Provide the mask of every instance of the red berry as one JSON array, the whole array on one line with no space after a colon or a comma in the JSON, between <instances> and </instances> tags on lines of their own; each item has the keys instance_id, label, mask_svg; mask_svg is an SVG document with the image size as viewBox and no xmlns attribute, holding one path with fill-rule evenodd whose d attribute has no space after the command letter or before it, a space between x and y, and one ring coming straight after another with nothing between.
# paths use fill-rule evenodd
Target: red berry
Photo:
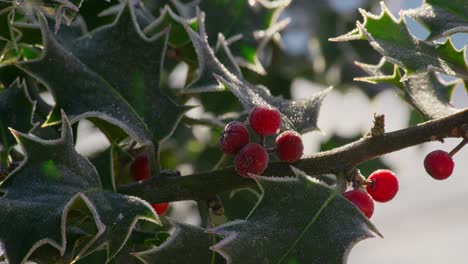
<instances>
[{"instance_id":1,"label":"red berry","mask_svg":"<svg viewBox=\"0 0 468 264\"><path fill-rule=\"evenodd\" d=\"M167 211L169 207L169 203L165 202L166 203L161 203L153 204L151 205L158 215L163 215Z\"/></svg>"},{"instance_id":2,"label":"red berry","mask_svg":"<svg viewBox=\"0 0 468 264\"><path fill-rule=\"evenodd\" d=\"M302 157L304 148L302 140L300 134L294 131L285 131L280 134L277 138L275 142L276 146L276 151L280 159L280 160L291 163L297 161Z\"/></svg>"},{"instance_id":3,"label":"red berry","mask_svg":"<svg viewBox=\"0 0 468 264\"><path fill-rule=\"evenodd\" d=\"M149 160L148 155L144 154L136 157L131 166L131 174L134 180L137 181L144 180L150 177L151 176L151 172L149 164Z\"/></svg>"},{"instance_id":4,"label":"red berry","mask_svg":"<svg viewBox=\"0 0 468 264\"><path fill-rule=\"evenodd\" d=\"M454 167L454 163L452 157L446 152L442 150L436 150L426 155L424 162L424 166L428 174L437 180L443 180L447 178L452 174Z\"/></svg>"},{"instance_id":5,"label":"red berry","mask_svg":"<svg viewBox=\"0 0 468 264\"><path fill-rule=\"evenodd\" d=\"M369 194L361 190L353 190L343 193L343 196L360 209L363 214L368 218L369 218L373 215L374 209L374 204Z\"/></svg>"},{"instance_id":6,"label":"red berry","mask_svg":"<svg viewBox=\"0 0 468 264\"><path fill-rule=\"evenodd\" d=\"M220 146L224 153L230 154L234 154L238 152L242 147L249 143L250 139L249 138L249 133L246 127L242 122L234 121L227 124L223 132L219 141Z\"/></svg>"},{"instance_id":7,"label":"red berry","mask_svg":"<svg viewBox=\"0 0 468 264\"><path fill-rule=\"evenodd\" d=\"M397 178L393 172L389 170L382 169L373 172L368 179L373 182L366 186L367 191L374 200L380 202L386 202L392 200L398 191L399 187Z\"/></svg>"},{"instance_id":8,"label":"red berry","mask_svg":"<svg viewBox=\"0 0 468 264\"><path fill-rule=\"evenodd\" d=\"M260 135L266 136L276 134L279 130L281 126L281 115L279 111L275 108L271 108L264 106L255 106L251 111L249 117L249 121L250 125L254 131Z\"/></svg>"},{"instance_id":9,"label":"red berry","mask_svg":"<svg viewBox=\"0 0 468 264\"><path fill-rule=\"evenodd\" d=\"M264 147L258 144L254 143L249 143L240 150L237 154L234 161L235 169L240 176L248 177L248 173L259 175L267 168L269 160L268 154Z\"/></svg>"}]
</instances>

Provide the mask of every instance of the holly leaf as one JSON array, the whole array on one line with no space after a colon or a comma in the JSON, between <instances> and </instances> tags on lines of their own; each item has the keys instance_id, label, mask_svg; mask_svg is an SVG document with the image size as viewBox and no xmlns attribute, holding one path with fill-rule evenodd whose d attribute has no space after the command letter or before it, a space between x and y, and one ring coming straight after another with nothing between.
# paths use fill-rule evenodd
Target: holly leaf
<instances>
[{"instance_id":1,"label":"holly leaf","mask_svg":"<svg viewBox=\"0 0 468 264\"><path fill-rule=\"evenodd\" d=\"M427 119L433 119L443 117L454 113L460 111L449 102L454 89L462 80L455 81L450 83L446 83L442 81L432 72L420 74L404 80L403 79L397 66L393 66L393 74L387 74L392 65L383 58L378 64L374 65L359 63L355 63L371 76L367 77L360 77L355 80L373 83L386 83L391 84L399 88L403 93L403 98L423 115Z\"/></svg>"},{"instance_id":2,"label":"holly leaf","mask_svg":"<svg viewBox=\"0 0 468 264\"><path fill-rule=\"evenodd\" d=\"M232 49L239 64L258 73L265 74L265 71L259 59L259 55L267 44L273 39L277 39L279 33L286 25L289 20L286 19L279 21L280 13L290 4L291 0L280 0L270 1L258 0L249 2L244 0L235 0L231 1L202 1L197 3L197 7L206 12L208 25L207 32L210 39L216 39L217 35L221 32L229 41L236 40L233 44ZM179 9L179 13L183 14L185 6L181 8L179 4L175 6ZM188 7L192 6L190 14L194 14L195 9L192 1Z\"/></svg>"},{"instance_id":3,"label":"holly leaf","mask_svg":"<svg viewBox=\"0 0 468 264\"><path fill-rule=\"evenodd\" d=\"M0 144L4 151L8 152L9 150L14 144L16 142L13 136L7 128L12 128L23 131L29 132L34 126L32 122L35 104L30 98L27 92L25 84L17 80L7 88L0 92Z\"/></svg>"},{"instance_id":4,"label":"holly leaf","mask_svg":"<svg viewBox=\"0 0 468 264\"><path fill-rule=\"evenodd\" d=\"M453 114L461 110L454 107L450 102L451 95L456 87L460 82L460 80L449 83L447 83L441 80L433 73L425 73L412 78L410 78L404 82L405 88L412 105L414 105L423 115L427 119L434 119L439 118Z\"/></svg>"},{"instance_id":5,"label":"holly leaf","mask_svg":"<svg viewBox=\"0 0 468 264\"><path fill-rule=\"evenodd\" d=\"M364 18L364 23L357 21L357 28L345 35L329 39L332 41L345 41L363 39L367 39L372 47L386 58L386 60L397 65L405 71L403 81L413 75L422 74L428 71L435 71L465 79L468 79L468 67L465 61L465 49L459 51L455 49L450 39L448 39L443 43L430 43L418 40L409 33L403 18L396 20L382 1L382 13L378 16L374 15L360 9L361 13Z\"/></svg>"},{"instance_id":6,"label":"holly leaf","mask_svg":"<svg viewBox=\"0 0 468 264\"><path fill-rule=\"evenodd\" d=\"M316 181L294 168L296 178L284 178L253 176L262 190L261 199L246 219L227 223L207 231L226 237L218 243L211 248L224 256L229 263L345 263L352 246L363 239L372 237L379 232L358 209L335 191L322 183Z\"/></svg>"},{"instance_id":7,"label":"holly leaf","mask_svg":"<svg viewBox=\"0 0 468 264\"><path fill-rule=\"evenodd\" d=\"M91 212L98 231L77 256L83 255L88 248L94 243L100 242L101 246L107 248L109 258L115 255L124 244L137 221L141 219L157 223L159 220L147 202L135 197L127 196L103 190L96 170L88 160L77 153L74 148L70 122L63 113L61 138L54 140L44 140L12 130L14 135L26 154L25 161L4 180L0 186L4 194L0 199L0 207L2 211L0 218L0 237L8 263L24 263L33 252L41 246L47 244L59 250L62 256L65 252L67 245L66 228L67 218L70 208L74 203L79 201L85 204Z\"/></svg>"},{"instance_id":8,"label":"holly leaf","mask_svg":"<svg viewBox=\"0 0 468 264\"><path fill-rule=\"evenodd\" d=\"M421 6L417 8L404 11L405 14L423 24L430 30L430 34L427 39L432 40L443 37L447 37L453 34L461 32L468 32L468 3L464 0L454 0L450 1L438 0L425 0Z\"/></svg>"},{"instance_id":9,"label":"holly leaf","mask_svg":"<svg viewBox=\"0 0 468 264\"><path fill-rule=\"evenodd\" d=\"M220 62L209 45L204 25L202 16L199 14L199 33L194 32L190 27L185 27L193 43L199 59L199 62L204 64L204 66L200 65L200 76L193 82L196 83L203 79L203 83L207 83L217 81L216 89L219 89L220 84L228 88L239 100L247 111L258 105L263 105L276 108L282 113L282 129L285 130L291 129L303 134L317 129L317 120L321 104L324 98L331 88L322 91L307 99L297 100L289 100L278 97L272 96L267 88L263 86L250 84L245 80L229 58L233 58L229 54L229 48L222 43L221 48L226 54L226 66ZM208 92L212 90L214 86L205 86ZM195 90L202 90L202 88L198 88ZM234 68L234 72L229 71Z\"/></svg>"},{"instance_id":10,"label":"holly leaf","mask_svg":"<svg viewBox=\"0 0 468 264\"><path fill-rule=\"evenodd\" d=\"M167 31L163 31L149 39L145 37L138 27L132 6L129 2L124 7L112 26L105 26L95 31L88 36L78 40L72 49L80 60L108 81L133 108L143 120L153 134L154 140L158 142L166 138L170 135L185 112L191 108L176 104L160 90L160 79L167 40ZM100 56L105 57L105 61L101 60ZM127 71L128 75L120 74ZM114 68L113 65L120 65Z\"/></svg>"},{"instance_id":11,"label":"holly leaf","mask_svg":"<svg viewBox=\"0 0 468 264\"><path fill-rule=\"evenodd\" d=\"M175 232L164 242L158 247L142 252L134 253L134 255L146 264L156 263L161 264L173 264L186 263L189 259L191 263L210 263L214 253L208 248L214 244L213 235L206 233L204 229L194 226L176 222L169 219L170 223L176 228Z\"/></svg>"},{"instance_id":12,"label":"holly leaf","mask_svg":"<svg viewBox=\"0 0 468 264\"><path fill-rule=\"evenodd\" d=\"M55 109L49 117L48 124L53 124L57 122L57 109L62 108L70 115L73 122L85 117L97 117L119 126L145 146L150 141L157 143L166 138L171 134L182 116L188 108L176 104L159 90L160 75L166 43L166 32L147 40L138 27L132 6L128 1L114 23L100 28L86 36L75 41L69 51L58 43L51 32L47 28L45 21L41 20L45 49L41 59L30 62L23 62L18 66L37 78L41 79L52 92L56 101Z\"/></svg>"},{"instance_id":13,"label":"holly leaf","mask_svg":"<svg viewBox=\"0 0 468 264\"><path fill-rule=\"evenodd\" d=\"M158 34L162 31L168 27L170 27L168 42L169 46L175 48L179 48L185 45L190 43L190 39L185 30L183 25L187 25L196 30L198 27L198 23L197 19L185 19L181 17L174 13L170 7L167 4L160 12L159 17L147 26L143 31L145 33L151 36Z\"/></svg>"}]
</instances>

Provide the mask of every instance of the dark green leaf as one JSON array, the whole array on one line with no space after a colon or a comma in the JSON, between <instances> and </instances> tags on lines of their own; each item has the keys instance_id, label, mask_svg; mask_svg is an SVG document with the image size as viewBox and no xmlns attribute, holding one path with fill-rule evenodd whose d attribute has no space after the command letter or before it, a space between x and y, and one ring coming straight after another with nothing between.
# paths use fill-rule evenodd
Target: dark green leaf
<instances>
[{"instance_id":1,"label":"dark green leaf","mask_svg":"<svg viewBox=\"0 0 468 264\"><path fill-rule=\"evenodd\" d=\"M225 237L222 241L211 248L223 255L229 263L256 263L304 263L345 263L348 254L352 246L361 240L374 236L378 231L359 210L340 195L322 183L316 181L293 168L297 174L296 178L255 177L263 193L259 203L245 220L230 222L208 231Z\"/></svg>"},{"instance_id":2,"label":"dark green leaf","mask_svg":"<svg viewBox=\"0 0 468 264\"><path fill-rule=\"evenodd\" d=\"M143 219L157 223L158 219L148 203L138 198L109 192L103 190L96 171L90 162L75 151L73 141L70 124L67 117L63 114L61 138L47 141L15 131L13 133L27 155L26 160L0 184L5 194L0 200L0 206L2 210L0 217L0 238L3 243L6 256L9 263L24 263L33 252L41 245L48 244L58 249L63 256L65 251L67 239L65 229L70 208L75 202L80 201L91 211L98 231L78 255L84 255L89 246L106 246L109 258L114 256L121 248L138 220Z\"/></svg>"},{"instance_id":3,"label":"dark green leaf","mask_svg":"<svg viewBox=\"0 0 468 264\"><path fill-rule=\"evenodd\" d=\"M407 92L412 104L428 119L432 119L439 118L456 113L459 109L455 108L450 102L452 92L459 83L458 81L450 83L446 83L442 81L433 73L427 73L416 76L405 81L406 92Z\"/></svg>"},{"instance_id":4,"label":"dark green leaf","mask_svg":"<svg viewBox=\"0 0 468 264\"><path fill-rule=\"evenodd\" d=\"M166 43L166 32L147 40L141 32L135 20L135 16L131 5L127 3L114 24L105 26L74 42L71 52L67 50L58 43L51 32L47 30L44 21L42 21L45 48L43 56L40 60L22 63L19 66L36 77L43 80L52 91L57 104L55 109L62 108L70 115L73 122L85 117L98 117L121 127L129 134L143 144L148 144L149 139L157 143L170 135L187 108L176 104L159 90L160 75ZM51 124L53 119L48 119Z\"/></svg>"},{"instance_id":5,"label":"dark green leaf","mask_svg":"<svg viewBox=\"0 0 468 264\"><path fill-rule=\"evenodd\" d=\"M192 263L210 263L214 253L208 248L213 245L213 235L206 233L204 229L194 226L175 222L170 220L171 224L176 228L175 232L162 244L156 248L141 252L134 253L136 257L137 257L145 263L150 264L156 263L161 264L175 264L191 262Z\"/></svg>"},{"instance_id":6,"label":"dark green leaf","mask_svg":"<svg viewBox=\"0 0 468 264\"><path fill-rule=\"evenodd\" d=\"M245 219L249 213L259 200L260 196L259 192L257 192L257 188L245 188L241 189L238 189L220 194L220 198L224 209L224 215L230 220Z\"/></svg>"},{"instance_id":7,"label":"dark green leaf","mask_svg":"<svg viewBox=\"0 0 468 264\"><path fill-rule=\"evenodd\" d=\"M9 127L20 131L29 132L33 127L32 120L35 104L29 97L26 90L25 84L20 84L19 80L17 80L8 88L0 92L0 144L7 153L16 141L8 129Z\"/></svg>"},{"instance_id":8,"label":"dark green leaf","mask_svg":"<svg viewBox=\"0 0 468 264\"><path fill-rule=\"evenodd\" d=\"M459 32L468 32L468 2L465 0L453 0L449 1L443 0L425 0L421 6L417 8L404 11L403 14L407 15L412 18L422 23L430 30L430 34L427 40L434 40L442 37L446 37Z\"/></svg>"},{"instance_id":9,"label":"dark green leaf","mask_svg":"<svg viewBox=\"0 0 468 264\"><path fill-rule=\"evenodd\" d=\"M197 20L195 19L186 20L174 13L169 7L170 6L165 6L160 12L160 16L144 29L143 32L151 36L155 35L164 30L168 27L170 27L168 42L169 46L175 48L179 48L189 43L190 39L185 29L184 30L184 25L189 25L191 28L196 29L198 28Z\"/></svg>"}]
</instances>

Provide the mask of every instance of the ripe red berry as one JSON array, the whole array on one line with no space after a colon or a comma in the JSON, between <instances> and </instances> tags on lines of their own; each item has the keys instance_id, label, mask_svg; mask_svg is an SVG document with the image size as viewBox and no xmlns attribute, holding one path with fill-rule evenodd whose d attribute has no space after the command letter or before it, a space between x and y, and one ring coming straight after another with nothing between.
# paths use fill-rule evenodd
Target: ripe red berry
<instances>
[{"instance_id":1,"label":"ripe red berry","mask_svg":"<svg viewBox=\"0 0 468 264\"><path fill-rule=\"evenodd\" d=\"M149 160L148 155L144 154L136 157L131 166L130 171L131 169L131 174L134 180L137 181L144 180L150 177L151 176L151 172L149 164Z\"/></svg>"},{"instance_id":2,"label":"ripe red berry","mask_svg":"<svg viewBox=\"0 0 468 264\"><path fill-rule=\"evenodd\" d=\"M361 190L353 190L343 193L343 196L360 209L363 214L368 218L369 218L373 215L374 209L374 204L369 194Z\"/></svg>"},{"instance_id":3,"label":"ripe red berry","mask_svg":"<svg viewBox=\"0 0 468 264\"><path fill-rule=\"evenodd\" d=\"M249 138L249 133L246 127L242 122L234 121L227 124L223 131L219 141L220 146L224 153L230 154L234 154L238 152L242 147L249 143L250 139Z\"/></svg>"},{"instance_id":4,"label":"ripe red berry","mask_svg":"<svg viewBox=\"0 0 468 264\"><path fill-rule=\"evenodd\" d=\"M169 203L165 202L166 203L161 203L153 204L151 205L158 215L163 215L167 211L169 207Z\"/></svg>"},{"instance_id":5,"label":"ripe red berry","mask_svg":"<svg viewBox=\"0 0 468 264\"><path fill-rule=\"evenodd\" d=\"M264 106L255 106L251 111L249 117L249 121L250 125L254 131L260 135L264 136L276 134L279 130L281 126L281 115L279 111L275 108L271 108Z\"/></svg>"},{"instance_id":6,"label":"ripe red berry","mask_svg":"<svg viewBox=\"0 0 468 264\"><path fill-rule=\"evenodd\" d=\"M275 142L276 146L276 151L280 160L291 163L297 161L302 157L304 148L302 140L300 134L294 131L285 131L280 134L277 138Z\"/></svg>"},{"instance_id":7,"label":"ripe red berry","mask_svg":"<svg viewBox=\"0 0 468 264\"><path fill-rule=\"evenodd\" d=\"M436 150L426 155L424 162L424 166L428 174L437 180L443 180L447 178L452 174L454 167L454 163L452 157L446 152L442 150Z\"/></svg>"},{"instance_id":8,"label":"ripe red berry","mask_svg":"<svg viewBox=\"0 0 468 264\"><path fill-rule=\"evenodd\" d=\"M267 168L269 160L268 154L264 147L258 144L254 143L249 143L240 150L237 154L234 161L235 169L240 176L248 177L248 173L259 175Z\"/></svg>"},{"instance_id":9,"label":"ripe red berry","mask_svg":"<svg viewBox=\"0 0 468 264\"><path fill-rule=\"evenodd\" d=\"M391 170L382 169L373 172L369 177L368 180L373 182L366 185L366 190L375 201L382 202L386 202L392 200L395 196L399 189L398 180L394 173Z\"/></svg>"}]
</instances>

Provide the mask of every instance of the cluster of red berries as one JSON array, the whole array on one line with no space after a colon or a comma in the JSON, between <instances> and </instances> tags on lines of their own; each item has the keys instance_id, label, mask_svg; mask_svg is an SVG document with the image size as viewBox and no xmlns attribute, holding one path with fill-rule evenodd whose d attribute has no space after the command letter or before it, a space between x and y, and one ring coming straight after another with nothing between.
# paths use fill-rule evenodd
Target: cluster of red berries
<instances>
[{"instance_id":1,"label":"cluster of red berries","mask_svg":"<svg viewBox=\"0 0 468 264\"><path fill-rule=\"evenodd\" d=\"M226 125L219 141L220 146L224 153L235 155L234 165L236 170L239 175L246 177L250 174L260 175L267 168L269 161L269 157L268 152L264 145L263 140L264 136L270 136L278 133L281 126L281 114L277 109L264 106L256 106L251 111L248 118L250 126L262 139L260 144L250 142L250 137L248 129L244 123L236 121L231 122ZM303 144L300 134L294 131L284 131L275 139L275 147L271 151L275 152L281 161L292 163L300 159L303 154Z\"/></svg>"},{"instance_id":2,"label":"cluster of red berries","mask_svg":"<svg viewBox=\"0 0 468 264\"><path fill-rule=\"evenodd\" d=\"M149 164L149 159L147 155L143 154L138 156L137 156L131 165L131 169L130 167L132 177L135 181L139 181L147 179L151 177L151 170ZM151 205L158 215L162 215L167 212L167 211L169 207L169 203L165 202L163 203L159 203L151 204Z\"/></svg>"},{"instance_id":3,"label":"cluster of red berries","mask_svg":"<svg viewBox=\"0 0 468 264\"><path fill-rule=\"evenodd\" d=\"M372 216L374 209L374 205L372 199L379 202L386 202L392 200L398 191L398 181L394 173L389 170L378 170L373 172L365 182L367 192L360 189L360 184L357 184L356 189L344 193L343 196L354 204L369 218ZM424 160L424 166L427 173L433 178L437 180L443 180L448 178L452 174L454 167L454 163L452 156L465 145L468 143L468 139L465 139L449 153L442 150L436 150L429 153Z\"/></svg>"},{"instance_id":4,"label":"cluster of red berries","mask_svg":"<svg viewBox=\"0 0 468 264\"><path fill-rule=\"evenodd\" d=\"M397 193L399 188L398 179L392 171L384 169L380 169L372 173L365 182L366 188L365 186L366 191L361 190L359 185L355 189L346 192L342 195L355 205L369 218L373 215L374 209L374 205L373 200L380 202L387 202L393 199Z\"/></svg>"}]
</instances>

